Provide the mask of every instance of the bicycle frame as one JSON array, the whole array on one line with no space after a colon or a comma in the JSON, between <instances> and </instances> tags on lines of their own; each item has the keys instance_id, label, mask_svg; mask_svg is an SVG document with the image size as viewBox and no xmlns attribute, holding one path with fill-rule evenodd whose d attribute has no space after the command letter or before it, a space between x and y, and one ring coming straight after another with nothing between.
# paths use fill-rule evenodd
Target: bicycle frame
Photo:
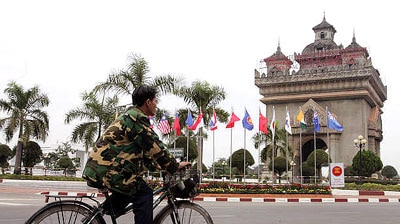
<instances>
[{"instance_id":1,"label":"bicycle frame","mask_svg":"<svg viewBox=\"0 0 400 224\"><path fill-rule=\"evenodd\" d=\"M80 214L81 217L79 223L89 224L96 220L96 223L105 224L104 215L109 214L112 224L117 224L116 220L118 217L134 210L133 203L129 203L123 210L121 213L115 213L113 206L108 210L111 193L105 188L100 188L99 192L105 194L105 201L97 201L95 193L88 195L66 196L68 195L45 195L46 199L45 198L46 203L50 200L48 199L53 197L54 201L41 208L30 217L26 223L30 223L36 219L37 217L42 218L40 215L44 214L49 217L53 214L59 214L64 215L63 210L65 205L66 211L74 212L76 207L77 211L76 216L70 216L74 219ZM179 216L181 216L180 212L182 207L187 208L187 206L194 206L196 211L200 212L200 216L208 220L207 223L212 223L212 219L204 209L195 206L199 206L191 202L189 192L187 198L185 194L182 195L177 186L176 179L173 179L169 176L163 176L163 185L153 191L153 210L159 206L165 199L168 205L161 209L155 217L155 222L165 220L165 217L169 217L173 224L181 224L182 221ZM86 198L96 203L93 206L82 200ZM87 213L80 213L80 208ZM177 199L176 197L180 198L181 195L183 199ZM186 216L183 215L181 218Z\"/></svg>"},{"instance_id":2,"label":"bicycle frame","mask_svg":"<svg viewBox=\"0 0 400 224\"><path fill-rule=\"evenodd\" d=\"M161 187L153 191L153 197L159 195L153 202L153 211L166 197L168 201L166 202L170 205L173 206L174 210L174 217L172 217L174 221L174 223L179 224L180 224L178 210L177 212L177 207L175 203L175 199L173 197L171 192L170 191L169 184L166 184ZM133 210L133 206L134 205L130 204L125 208L124 215L132 210ZM111 217L113 224L116 224L116 217L113 215L111 215Z\"/></svg>"}]
</instances>

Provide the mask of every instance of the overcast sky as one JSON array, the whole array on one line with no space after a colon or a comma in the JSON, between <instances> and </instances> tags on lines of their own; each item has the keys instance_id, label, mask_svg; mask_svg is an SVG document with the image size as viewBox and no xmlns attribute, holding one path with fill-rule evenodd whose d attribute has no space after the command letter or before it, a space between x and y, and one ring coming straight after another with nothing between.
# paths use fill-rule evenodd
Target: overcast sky
<instances>
[{"instance_id":1,"label":"overcast sky","mask_svg":"<svg viewBox=\"0 0 400 224\"><path fill-rule=\"evenodd\" d=\"M250 139L258 130L258 111L261 106L258 89L254 84L254 69L258 68L258 61L272 55L276 50L279 39L282 52L287 56L301 52L306 46L314 41L313 27L321 22L325 12L326 20L336 28L335 42L346 47L351 43L354 31L358 43L368 49L374 67L380 71L382 80L388 87L388 98L383 109L383 141L381 145L381 157L384 165L393 165L400 172L399 147L395 139L400 139L399 124L400 104L398 99L400 88L396 88L398 79L397 56L399 49L397 28L400 17L393 1L346 1L342 0L332 1L291 1L233 1L207 1L174 1L90 1L18 0L0 2L0 91L0 97L4 100L3 90L10 81L16 81L27 89L37 85L49 96L51 103L47 110L50 116L50 134L47 141L40 144L45 147L55 147L59 143L68 141L73 126L64 124L65 113L81 105L80 93L89 91L98 83L104 81L111 71L126 68L128 56L132 53L141 54L149 64L152 74L170 74L183 76L188 84L196 80L205 80L214 85L223 87L227 93L227 98L220 106L228 111L234 110L237 115L243 119L245 106L257 127L252 131L246 131L246 142L241 122L236 123L233 133L233 149L242 148L245 144L257 160L257 152ZM215 135L215 159L230 156L230 130L220 123ZM162 97L159 106L172 112L176 109L186 107L184 103L171 97ZM205 146L204 162L210 167L213 159L212 133ZM131 103L129 98L123 98L121 104ZM4 143L4 136L0 134L0 142ZM354 132L354 139L360 134Z\"/></svg>"}]
</instances>

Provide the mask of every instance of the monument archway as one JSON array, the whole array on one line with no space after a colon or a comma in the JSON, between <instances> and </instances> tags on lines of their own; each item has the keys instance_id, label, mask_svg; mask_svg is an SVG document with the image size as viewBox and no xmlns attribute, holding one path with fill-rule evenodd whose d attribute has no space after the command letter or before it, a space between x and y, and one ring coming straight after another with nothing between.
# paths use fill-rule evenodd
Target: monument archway
<instances>
[{"instance_id":1,"label":"monument archway","mask_svg":"<svg viewBox=\"0 0 400 224\"><path fill-rule=\"evenodd\" d=\"M311 139L304 143L301 150L302 150L302 162L305 162L310 154L314 151L314 139ZM327 145L324 140L320 139L321 138L316 138L316 149L321 149L325 150L327 149Z\"/></svg>"}]
</instances>

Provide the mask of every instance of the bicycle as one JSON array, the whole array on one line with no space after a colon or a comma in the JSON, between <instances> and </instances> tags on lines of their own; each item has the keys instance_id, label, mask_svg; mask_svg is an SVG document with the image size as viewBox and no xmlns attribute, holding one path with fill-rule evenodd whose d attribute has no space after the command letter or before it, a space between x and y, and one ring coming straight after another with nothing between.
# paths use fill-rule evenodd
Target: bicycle
<instances>
[{"instance_id":1,"label":"bicycle","mask_svg":"<svg viewBox=\"0 0 400 224\"><path fill-rule=\"evenodd\" d=\"M113 209L109 210L105 209L106 203L109 203L110 192L106 188L93 185L93 183L88 183L89 186L99 188L99 192L103 193L106 199L102 202L96 199L94 192L90 195L73 196L53 195L45 195L46 205L33 214L25 223L28 224L77 224L105 224L104 215L109 215L113 224L117 224L117 218L122 215L129 213L133 210L132 204L128 204L122 212L122 214L117 214ZM153 191L153 210L160 205L163 200L167 199L167 205L160 210L155 216L153 220L153 224L195 224L199 223L210 224L214 223L209 213L202 207L199 204L193 203L193 198L198 195L197 187L198 185L194 180L196 173L182 171L172 175L167 175L163 172L163 184L158 188ZM88 199L94 203L94 206L84 202L84 199ZM48 203L51 197L55 201Z\"/></svg>"}]
</instances>

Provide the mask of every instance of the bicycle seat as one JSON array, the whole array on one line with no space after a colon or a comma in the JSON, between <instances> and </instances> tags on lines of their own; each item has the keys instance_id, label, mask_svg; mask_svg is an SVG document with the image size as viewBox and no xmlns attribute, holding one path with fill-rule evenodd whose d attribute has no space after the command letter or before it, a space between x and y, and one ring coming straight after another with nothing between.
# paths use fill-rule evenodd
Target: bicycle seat
<instances>
[{"instance_id":1,"label":"bicycle seat","mask_svg":"<svg viewBox=\"0 0 400 224\"><path fill-rule=\"evenodd\" d=\"M101 183L92 181L91 180L87 180L87 184L89 187L98 188L96 189L101 189L105 188Z\"/></svg>"}]
</instances>

